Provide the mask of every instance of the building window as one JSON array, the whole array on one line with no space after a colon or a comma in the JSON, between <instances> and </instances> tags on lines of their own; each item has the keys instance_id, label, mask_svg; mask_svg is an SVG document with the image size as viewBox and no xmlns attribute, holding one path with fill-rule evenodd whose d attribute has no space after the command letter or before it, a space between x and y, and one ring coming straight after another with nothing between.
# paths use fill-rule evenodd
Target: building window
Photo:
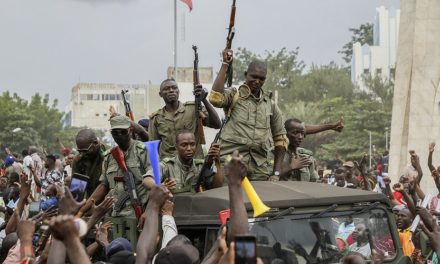
<instances>
[{"instance_id":1,"label":"building window","mask_svg":"<svg viewBox=\"0 0 440 264\"><path fill-rule=\"evenodd\" d=\"M107 113L104 113L103 116L106 117L107 115Z\"/></svg>"},{"instance_id":2,"label":"building window","mask_svg":"<svg viewBox=\"0 0 440 264\"><path fill-rule=\"evenodd\" d=\"M95 117L99 117L99 113L94 114L97 116Z\"/></svg>"},{"instance_id":3,"label":"building window","mask_svg":"<svg viewBox=\"0 0 440 264\"><path fill-rule=\"evenodd\" d=\"M108 101L121 100L121 95L119 94L103 94L102 96L102 100L104 101Z\"/></svg>"},{"instance_id":4,"label":"building window","mask_svg":"<svg viewBox=\"0 0 440 264\"><path fill-rule=\"evenodd\" d=\"M369 74L369 70L368 69L364 69L363 73L365 74Z\"/></svg>"},{"instance_id":5,"label":"building window","mask_svg":"<svg viewBox=\"0 0 440 264\"><path fill-rule=\"evenodd\" d=\"M93 96L93 100L97 101L100 100L100 94L93 94L92 98Z\"/></svg>"},{"instance_id":6,"label":"building window","mask_svg":"<svg viewBox=\"0 0 440 264\"><path fill-rule=\"evenodd\" d=\"M391 68L390 71L390 78L393 79L395 78L395 74L396 72L395 68Z\"/></svg>"},{"instance_id":7,"label":"building window","mask_svg":"<svg viewBox=\"0 0 440 264\"><path fill-rule=\"evenodd\" d=\"M382 70L383 69L380 68L376 69L375 73L376 71L376 75L381 75L382 74Z\"/></svg>"}]
</instances>

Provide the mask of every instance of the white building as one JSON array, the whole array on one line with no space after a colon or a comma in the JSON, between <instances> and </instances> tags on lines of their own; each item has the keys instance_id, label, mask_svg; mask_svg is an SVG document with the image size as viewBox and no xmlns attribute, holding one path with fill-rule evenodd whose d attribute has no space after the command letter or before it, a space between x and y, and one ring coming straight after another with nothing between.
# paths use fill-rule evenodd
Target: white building
<instances>
[{"instance_id":1,"label":"white building","mask_svg":"<svg viewBox=\"0 0 440 264\"><path fill-rule=\"evenodd\" d=\"M373 43L372 47L367 44L362 45L358 42L353 45L353 54L351 62L351 76L352 82L358 85L364 91L366 88L363 82L363 74L371 74L374 78L378 73L384 79L394 79L395 71L397 48L399 28L400 18L400 10L393 8L387 9L383 6L376 9L376 14L373 29Z\"/></svg>"},{"instance_id":2,"label":"white building","mask_svg":"<svg viewBox=\"0 0 440 264\"><path fill-rule=\"evenodd\" d=\"M71 99L65 111L64 126L85 127L107 131L110 126L108 121L109 117L109 110L110 106L114 107L118 113L125 114L125 110L122 99L121 90L127 90L126 97L130 104L136 121L143 118L146 118L160 106L160 102L158 93L160 88L156 85L148 84L123 84L101 83L78 83L71 89Z\"/></svg>"}]
</instances>

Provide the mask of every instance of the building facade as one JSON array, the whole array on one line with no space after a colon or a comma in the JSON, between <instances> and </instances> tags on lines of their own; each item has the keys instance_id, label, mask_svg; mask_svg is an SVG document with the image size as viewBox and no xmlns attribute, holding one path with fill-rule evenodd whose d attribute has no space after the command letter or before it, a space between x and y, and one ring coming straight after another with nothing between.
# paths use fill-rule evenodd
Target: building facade
<instances>
[{"instance_id":1,"label":"building facade","mask_svg":"<svg viewBox=\"0 0 440 264\"><path fill-rule=\"evenodd\" d=\"M401 2L402 17L400 27L399 48L397 56L397 67L394 92L392 119L389 174L396 183L399 176L403 174L406 168L410 163L410 150L414 150L419 156L424 175L421 182L421 186L427 194L436 188L430 172L426 165L428 160L428 147L431 142L437 142L436 150L433 157L434 166L438 166L440 161L440 154L438 138L440 133L440 11L440 1L426 0L406 0Z\"/></svg>"},{"instance_id":2,"label":"building facade","mask_svg":"<svg viewBox=\"0 0 440 264\"><path fill-rule=\"evenodd\" d=\"M357 42L353 44L353 54L351 62L351 78L353 83L358 85L362 91L367 89L362 78L365 74L369 74L373 77L379 75L385 80L394 80L399 31L400 15L400 10L393 8L387 9L383 6L376 9L376 14L373 26L373 45L363 44Z\"/></svg>"},{"instance_id":3,"label":"building facade","mask_svg":"<svg viewBox=\"0 0 440 264\"><path fill-rule=\"evenodd\" d=\"M109 110L110 106L114 107L118 113L125 114L125 110L121 93L122 90L127 91L126 97L130 104L136 121L143 118L148 118L149 114L160 106L160 102L158 93L159 89L158 85L152 85L151 83L143 84L124 84L102 83L87 83L81 82L72 87L71 92L71 99L65 111L64 126L81 127L85 127L107 131L109 128Z\"/></svg>"}]
</instances>

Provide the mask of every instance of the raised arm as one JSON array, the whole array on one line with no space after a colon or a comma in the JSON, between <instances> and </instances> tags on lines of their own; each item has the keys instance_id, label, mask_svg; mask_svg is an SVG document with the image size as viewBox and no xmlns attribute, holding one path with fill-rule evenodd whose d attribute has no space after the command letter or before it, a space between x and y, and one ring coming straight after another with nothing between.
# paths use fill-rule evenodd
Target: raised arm
<instances>
[{"instance_id":1,"label":"raised arm","mask_svg":"<svg viewBox=\"0 0 440 264\"><path fill-rule=\"evenodd\" d=\"M333 130L339 132L340 132L343 130L344 126L343 122L343 118L341 117L337 122L325 124L313 125L305 125L306 134L313 134L329 130Z\"/></svg>"},{"instance_id":2,"label":"raised arm","mask_svg":"<svg viewBox=\"0 0 440 264\"><path fill-rule=\"evenodd\" d=\"M212 184L211 183L212 188L217 188L223 186L224 180L223 170L222 169L220 163L220 157L219 159L220 153L220 145L218 144L212 144L209 150L208 155L208 162L213 163L215 164L216 168L217 169L213 179Z\"/></svg>"},{"instance_id":3,"label":"raised arm","mask_svg":"<svg viewBox=\"0 0 440 264\"><path fill-rule=\"evenodd\" d=\"M432 161L432 157L435 147L435 143L433 142L429 144L429 149L428 162L428 166L430 170L431 173L435 170L437 169L433 166Z\"/></svg>"},{"instance_id":4,"label":"raised arm","mask_svg":"<svg viewBox=\"0 0 440 264\"><path fill-rule=\"evenodd\" d=\"M385 191L386 195L390 201L392 207L399 205L399 202L397 202L393 194L390 186L391 182L391 179L388 177L383 177L383 180L386 188Z\"/></svg>"},{"instance_id":5,"label":"raised arm","mask_svg":"<svg viewBox=\"0 0 440 264\"><path fill-rule=\"evenodd\" d=\"M229 194L230 206L231 212L230 225L228 228L228 242L234 241L236 235L243 235L249 233L249 228L247 218L247 212L244 203L242 188L242 184L241 183L247 173L247 169L245 165L242 161L238 151L234 151L232 155L232 159L228 165L226 171L228 172L227 176L228 180Z\"/></svg>"},{"instance_id":6,"label":"raised arm","mask_svg":"<svg viewBox=\"0 0 440 264\"><path fill-rule=\"evenodd\" d=\"M210 127L216 129L220 129L221 125L221 121L220 118L215 110L213 106L209 101L205 95L204 99L202 101L208 113L208 120L205 121L205 122L209 128Z\"/></svg>"},{"instance_id":7,"label":"raised arm","mask_svg":"<svg viewBox=\"0 0 440 264\"><path fill-rule=\"evenodd\" d=\"M421 180L423 176L423 172L421 168L419 156L413 151L410 151L411 157L411 162L412 166L416 169L417 173L418 173L416 181L417 184L420 184Z\"/></svg>"},{"instance_id":8,"label":"raised arm","mask_svg":"<svg viewBox=\"0 0 440 264\"><path fill-rule=\"evenodd\" d=\"M78 229L74 221L74 217L71 215L60 215L51 219L50 228L55 239L62 241L65 246L70 263L75 264L86 264L91 263L85 249L81 243ZM55 259L56 263L64 263L64 259L61 259L63 256L57 254L57 259Z\"/></svg>"},{"instance_id":9,"label":"raised arm","mask_svg":"<svg viewBox=\"0 0 440 264\"><path fill-rule=\"evenodd\" d=\"M224 90L226 74L230 64L232 64L233 60L233 51L226 48L223 52L223 60L222 65L216 78L213 84L212 90L223 94Z\"/></svg>"},{"instance_id":10,"label":"raised arm","mask_svg":"<svg viewBox=\"0 0 440 264\"><path fill-rule=\"evenodd\" d=\"M136 264L140 264L151 263L156 247L156 239L158 231L159 217L159 211L166 200L172 198L172 194L170 192L165 186L161 185L162 186L153 186L150 192L149 197L149 201L146 209L144 213L145 221L142 232L141 232L136 249Z\"/></svg>"},{"instance_id":11,"label":"raised arm","mask_svg":"<svg viewBox=\"0 0 440 264\"><path fill-rule=\"evenodd\" d=\"M145 128L133 121L131 121L131 125L133 128L133 132L139 137L140 141L144 142L149 140L149 135Z\"/></svg>"}]
</instances>

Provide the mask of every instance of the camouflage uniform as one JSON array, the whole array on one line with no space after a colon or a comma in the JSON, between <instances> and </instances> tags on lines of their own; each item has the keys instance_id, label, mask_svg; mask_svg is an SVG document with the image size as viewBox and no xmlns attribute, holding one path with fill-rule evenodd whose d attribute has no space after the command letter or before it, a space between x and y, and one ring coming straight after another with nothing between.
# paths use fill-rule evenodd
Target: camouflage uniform
<instances>
[{"instance_id":1,"label":"camouflage uniform","mask_svg":"<svg viewBox=\"0 0 440 264\"><path fill-rule=\"evenodd\" d=\"M292 159L296 156L301 157L299 158L305 157L309 158L313 161L312 162L308 167L305 167L301 169L292 171L287 177L280 179L283 180L304 181L311 182L316 182L316 181L319 177L315 169L315 160L312 155L313 155L313 152L309 150L302 148L297 148L295 154L292 153L289 149L286 151L286 155L284 157L283 164L283 168L286 167L290 165Z\"/></svg>"},{"instance_id":2,"label":"camouflage uniform","mask_svg":"<svg viewBox=\"0 0 440 264\"><path fill-rule=\"evenodd\" d=\"M237 149L243 157L243 161L248 165L248 178L251 180L267 180L272 173L272 168L269 167L268 158L269 152L272 146L272 138L281 138L284 140L283 147L287 146L285 137L286 133L283 122L283 118L280 110L271 97L271 93L266 93L261 89L260 98L256 98L251 94L249 89L245 84L236 89L225 89L224 94L212 91L209 98L210 102L216 107L223 108L227 112L233 102L234 95L238 92L239 94L238 100L234 103L229 120L226 124L223 130L220 138L221 144L221 149L220 158L222 162Z\"/></svg>"},{"instance_id":3,"label":"camouflage uniform","mask_svg":"<svg viewBox=\"0 0 440 264\"><path fill-rule=\"evenodd\" d=\"M199 174L203 166L204 160L198 159L194 159L191 167L182 164L178 156L171 158L166 158L161 161L160 166L162 182L168 179L172 179L176 181L176 189L171 192L173 193L194 192L194 186L197 182ZM153 177L153 173L151 167L146 174L147 177ZM212 177L207 180L208 184L212 181Z\"/></svg>"},{"instance_id":4,"label":"camouflage uniform","mask_svg":"<svg viewBox=\"0 0 440 264\"><path fill-rule=\"evenodd\" d=\"M143 177L149 165L149 160L143 143L133 139L131 144L127 151L124 152L125 160L127 167L133 174L137 193L142 206L145 207L147 200L147 189L142 184ZM116 161L111 154L111 149L105 153L100 181L107 186L115 199L118 200L125 191L124 186L124 182L120 180L124 176ZM112 216L129 216L134 217L135 215L133 209L132 209L130 200L129 199L119 214L113 209Z\"/></svg>"},{"instance_id":5,"label":"camouflage uniform","mask_svg":"<svg viewBox=\"0 0 440 264\"><path fill-rule=\"evenodd\" d=\"M148 132L149 134L149 140L162 140L159 149L159 154L161 158L170 157L174 156L176 148L175 147L175 141L177 133L182 130L189 130L195 134L197 126L197 120L195 116L195 103L194 101L183 103L179 102L178 109L173 113L168 112L163 108L154 113L150 117L150 123ZM208 122L209 118L208 113L203 106L202 112L205 117L202 124L205 126L211 127ZM203 158L203 153L202 146L198 143L196 151L196 157Z\"/></svg>"}]
</instances>

